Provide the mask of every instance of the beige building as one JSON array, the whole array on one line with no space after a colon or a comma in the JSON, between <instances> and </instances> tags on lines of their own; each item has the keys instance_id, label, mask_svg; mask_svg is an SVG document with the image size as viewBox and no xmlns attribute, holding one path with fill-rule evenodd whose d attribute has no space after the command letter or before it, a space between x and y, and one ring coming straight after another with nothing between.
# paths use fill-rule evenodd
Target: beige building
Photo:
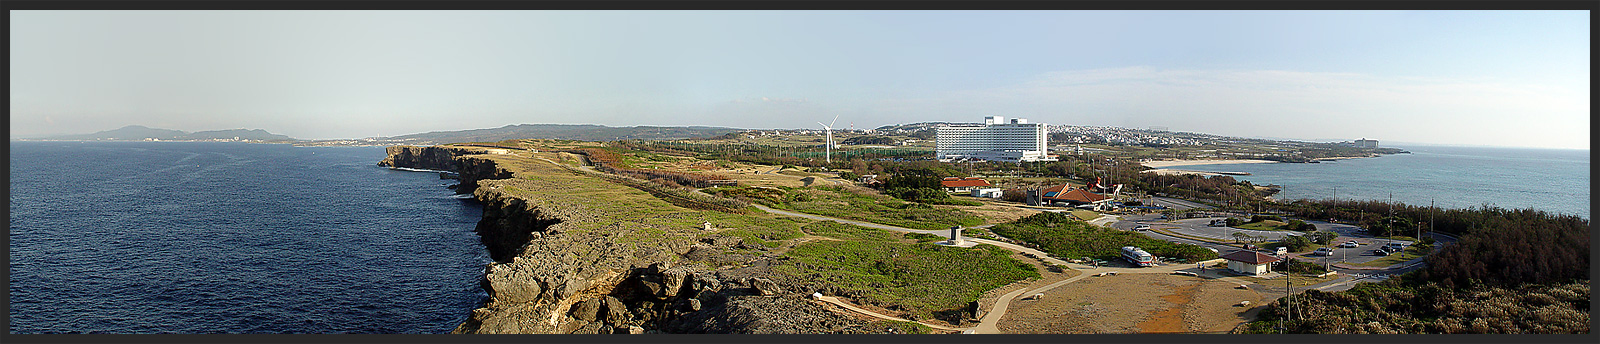
<instances>
[{"instance_id":1,"label":"beige building","mask_svg":"<svg viewBox=\"0 0 1600 344\"><path fill-rule=\"evenodd\" d=\"M1272 263L1281 259L1255 251L1238 251L1220 257L1227 260L1229 269L1237 273L1251 275L1261 275L1270 272L1270 267Z\"/></svg>"}]
</instances>

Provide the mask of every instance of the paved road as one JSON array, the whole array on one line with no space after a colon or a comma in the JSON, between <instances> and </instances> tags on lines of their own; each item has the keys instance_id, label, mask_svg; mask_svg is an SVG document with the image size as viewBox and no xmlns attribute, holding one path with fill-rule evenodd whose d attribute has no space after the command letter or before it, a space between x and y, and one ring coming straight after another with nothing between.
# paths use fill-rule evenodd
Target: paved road
<instances>
[{"instance_id":1,"label":"paved road","mask_svg":"<svg viewBox=\"0 0 1600 344\"><path fill-rule=\"evenodd\" d=\"M1167 197L1152 197L1151 200L1152 205L1157 206L1162 206L1174 209L1182 210L1189 209L1209 209L1213 207L1190 201Z\"/></svg>"}]
</instances>

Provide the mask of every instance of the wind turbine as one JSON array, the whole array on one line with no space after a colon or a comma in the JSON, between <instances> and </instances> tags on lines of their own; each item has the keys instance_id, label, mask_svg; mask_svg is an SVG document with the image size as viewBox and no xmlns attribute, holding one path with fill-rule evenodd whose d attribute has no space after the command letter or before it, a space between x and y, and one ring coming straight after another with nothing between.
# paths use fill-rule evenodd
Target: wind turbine
<instances>
[{"instance_id":1,"label":"wind turbine","mask_svg":"<svg viewBox=\"0 0 1600 344\"><path fill-rule=\"evenodd\" d=\"M829 164L831 164L831 148L833 145L831 134L831 127L836 121L838 116L836 113L836 117L828 124L823 124L820 122L816 122L820 125L822 125L825 130L826 139L825 146L825 161Z\"/></svg>"}]
</instances>

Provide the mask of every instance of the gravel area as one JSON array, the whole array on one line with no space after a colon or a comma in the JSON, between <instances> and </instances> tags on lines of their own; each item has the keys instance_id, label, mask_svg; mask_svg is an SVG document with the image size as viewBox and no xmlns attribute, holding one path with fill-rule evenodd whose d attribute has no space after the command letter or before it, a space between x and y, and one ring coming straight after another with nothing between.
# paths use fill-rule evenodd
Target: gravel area
<instances>
[{"instance_id":1,"label":"gravel area","mask_svg":"<svg viewBox=\"0 0 1600 344\"><path fill-rule=\"evenodd\" d=\"M1048 292L1039 300L1022 300L1012 303L1011 308L997 325L1004 333L1042 333L1065 334L1104 333L1202 333L1225 332L1254 315L1250 308L1235 306L1241 301L1251 301L1253 307L1261 305L1262 296L1255 291L1233 288L1237 283L1186 276L1158 274L1123 274L1115 276L1087 278Z\"/></svg>"}]
</instances>

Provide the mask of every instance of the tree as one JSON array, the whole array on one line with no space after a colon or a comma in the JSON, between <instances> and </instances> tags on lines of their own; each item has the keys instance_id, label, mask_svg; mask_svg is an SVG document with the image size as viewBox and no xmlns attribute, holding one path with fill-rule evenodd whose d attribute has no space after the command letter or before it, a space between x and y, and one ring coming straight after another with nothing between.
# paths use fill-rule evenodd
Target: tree
<instances>
[{"instance_id":1,"label":"tree","mask_svg":"<svg viewBox=\"0 0 1600 344\"><path fill-rule=\"evenodd\" d=\"M1023 190L1019 189L1009 189L1002 192L1001 199L1005 201L1016 202L1026 202L1027 196L1027 192Z\"/></svg>"},{"instance_id":2,"label":"tree","mask_svg":"<svg viewBox=\"0 0 1600 344\"><path fill-rule=\"evenodd\" d=\"M1246 234L1241 232L1233 232L1232 236L1236 242L1237 243L1241 242L1245 240L1250 236Z\"/></svg>"},{"instance_id":3,"label":"tree","mask_svg":"<svg viewBox=\"0 0 1600 344\"><path fill-rule=\"evenodd\" d=\"M1318 231L1311 234L1313 241L1320 245L1325 245L1329 244L1333 240L1338 237L1337 233L1329 231Z\"/></svg>"},{"instance_id":4,"label":"tree","mask_svg":"<svg viewBox=\"0 0 1600 344\"><path fill-rule=\"evenodd\" d=\"M1301 235L1290 235L1284 237L1283 240L1284 245L1291 251L1295 252L1304 251L1312 245L1309 239Z\"/></svg>"}]
</instances>

